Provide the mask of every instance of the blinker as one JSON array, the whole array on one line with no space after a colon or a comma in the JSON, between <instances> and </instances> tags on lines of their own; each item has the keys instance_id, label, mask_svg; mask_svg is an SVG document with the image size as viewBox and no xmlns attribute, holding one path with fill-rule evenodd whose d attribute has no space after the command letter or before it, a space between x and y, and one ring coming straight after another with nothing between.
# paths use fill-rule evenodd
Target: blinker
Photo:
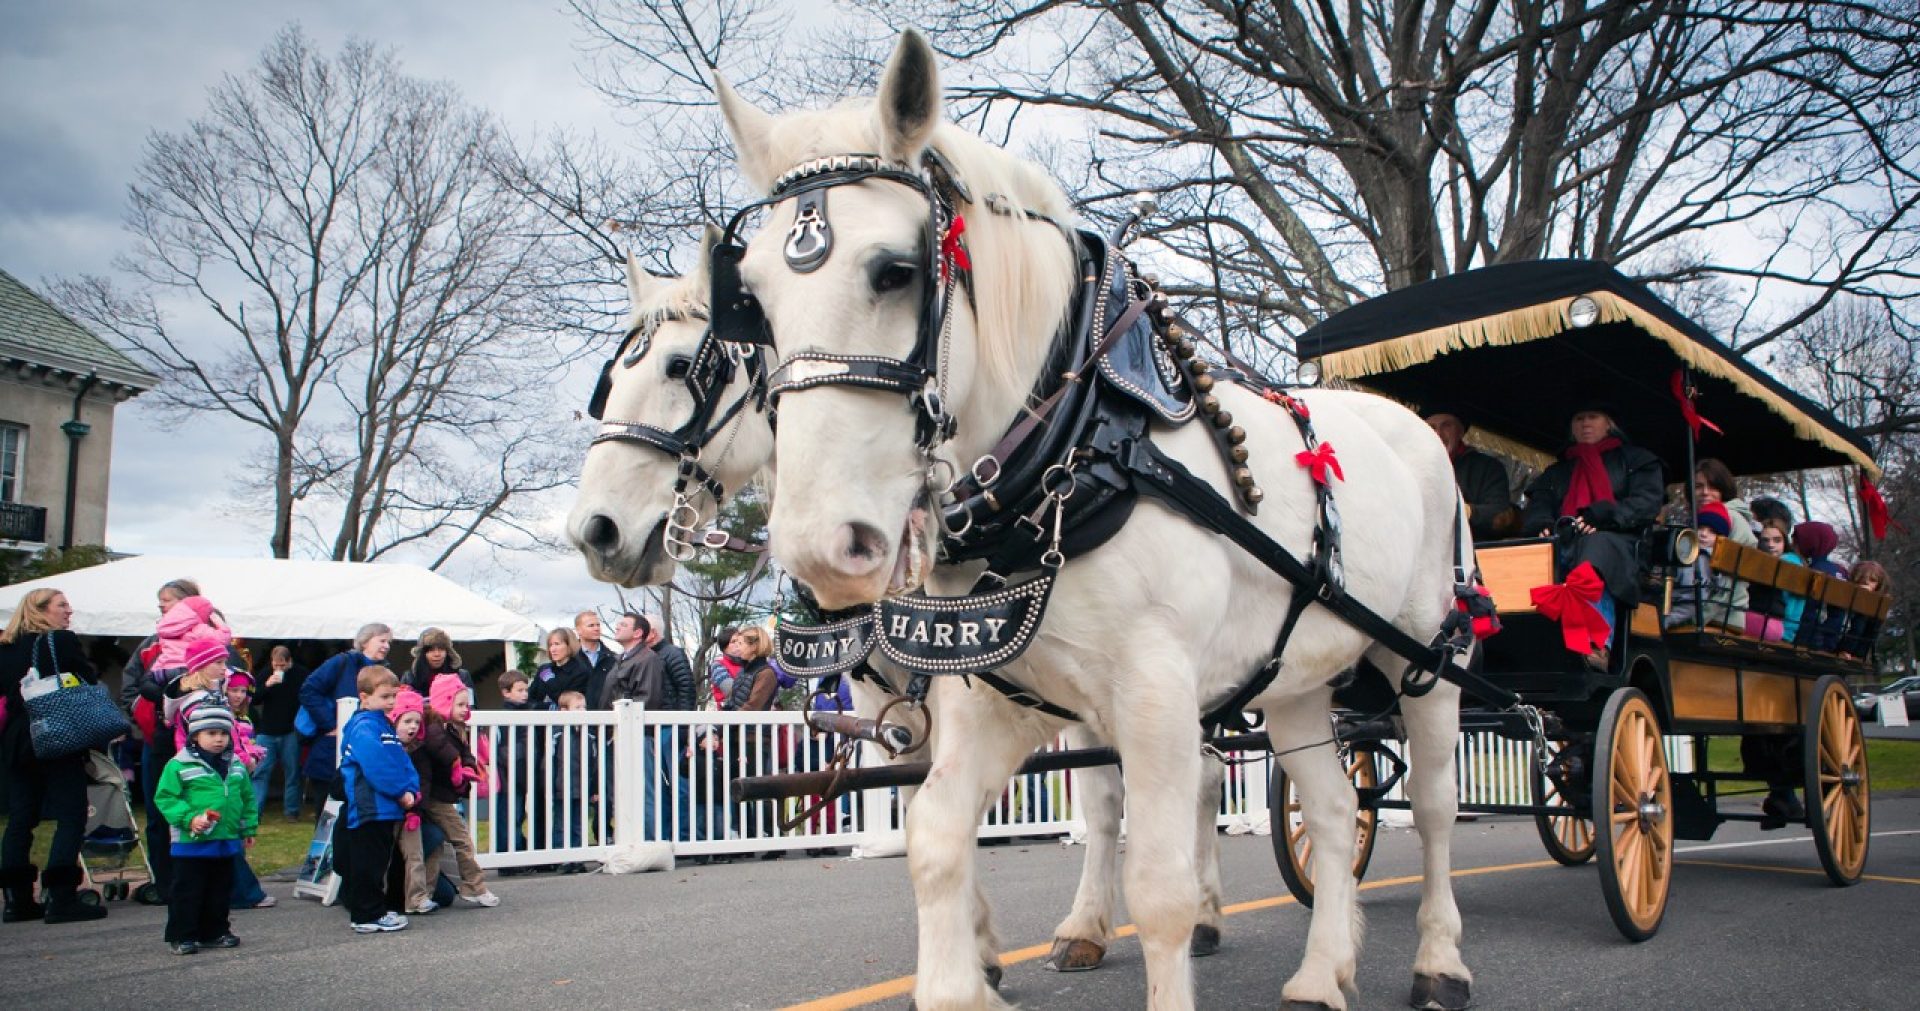
<instances>
[{"instance_id":1,"label":"blinker","mask_svg":"<svg viewBox=\"0 0 1920 1011\"><path fill-rule=\"evenodd\" d=\"M744 290L740 268L740 264L746 252L745 246L736 242L727 242L715 246L710 255L710 306L711 324L715 335L719 340L732 343L772 346L773 339L760 304L755 296Z\"/></svg>"}]
</instances>

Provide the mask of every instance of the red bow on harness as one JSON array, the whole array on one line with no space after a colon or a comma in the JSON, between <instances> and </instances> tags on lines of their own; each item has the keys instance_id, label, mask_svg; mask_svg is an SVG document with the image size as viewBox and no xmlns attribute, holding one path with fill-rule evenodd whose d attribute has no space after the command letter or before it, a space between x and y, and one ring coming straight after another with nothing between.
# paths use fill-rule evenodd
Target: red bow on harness
<instances>
[{"instance_id":1,"label":"red bow on harness","mask_svg":"<svg viewBox=\"0 0 1920 1011\"><path fill-rule=\"evenodd\" d=\"M1868 520L1873 536L1877 539L1885 539L1887 529L1890 525L1905 532L1904 526L1891 521L1890 510L1880 491L1863 473L1859 481L1859 497Z\"/></svg>"},{"instance_id":2,"label":"red bow on harness","mask_svg":"<svg viewBox=\"0 0 1920 1011\"><path fill-rule=\"evenodd\" d=\"M963 270L971 270L970 257L965 247L961 244L960 239L966 228L963 215L955 214L941 241L941 278L943 282L947 279L950 265Z\"/></svg>"},{"instance_id":3,"label":"red bow on harness","mask_svg":"<svg viewBox=\"0 0 1920 1011\"><path fill-rule=\"evenodd\" d=\"M1595 604L1604 590L1604 582L1589 562L1583 562L1568 574L1564 583L1535 587L1530 590L1532 605L1544 616L1560 623L1566 649L1584 656L1608 644L1609 630L1607 623Z\"/></svg>"},{"instance_id":4,"label":"red bow on harness","mask_svg":"<svg viewBox=\"0 0 1920 1011\"><path fill-rule=\"evenodd\" d=\"M1271 403L1282 406L1301 419L1310 419L1310 412L1305 402L1294 397L1281 390L1269 388L1262 392L1262 398Z\"/></svg>"},{"instance_id":5,"label":"red bow on harness","mask_svg":"<svg viewBox=\"0 0 1920 1011\"><path fill-rule=\"evenodd\" d=\"M1312 480L1321 485L1330 485L1332 479L1344 480L1344 475L1335 454L1334 448L1330 442L1321 442L1314 450L1296 453L1296 462L1309 470Z\"/></svg>"},{"instance_id":6,"label":"red bow on harness","mask_svg":"<svg viewBox=\"0 0 1920 1011\"><path fill-rule=\"evenodd\" d=\"M1723 430L1714 423L1700 415L1696 410L1691 393L1686 384L1683 370L1677 369L1672 373L1670 384L1671 391L1679 405L1684 419L1690 428L1694 439L1698 440L1702 426L1718 434L1724 434Z\"/></svg>"}]
</instances>

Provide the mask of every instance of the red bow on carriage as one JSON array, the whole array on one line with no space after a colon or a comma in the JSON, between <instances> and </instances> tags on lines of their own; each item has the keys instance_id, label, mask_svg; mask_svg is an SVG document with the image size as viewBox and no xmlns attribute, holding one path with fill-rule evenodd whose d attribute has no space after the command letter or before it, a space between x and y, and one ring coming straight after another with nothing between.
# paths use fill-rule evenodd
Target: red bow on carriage
<instances>
[{"instance_id":1,"label":"red bow on carriage","mask_svg":"<svg viewBox=\"0 0 1920 1011\"><path fill-rule=\"evenodd\" d=\"M1535 587L1530 590L1531 602L1541 614L1560 623L1565 646L1569 651L1585 655L1608 645L1609 627L1596 605L1605 589L1603 580L1589 562L1583 562L1568 573L1564 583Z\"/></svg>"}]
</instances>

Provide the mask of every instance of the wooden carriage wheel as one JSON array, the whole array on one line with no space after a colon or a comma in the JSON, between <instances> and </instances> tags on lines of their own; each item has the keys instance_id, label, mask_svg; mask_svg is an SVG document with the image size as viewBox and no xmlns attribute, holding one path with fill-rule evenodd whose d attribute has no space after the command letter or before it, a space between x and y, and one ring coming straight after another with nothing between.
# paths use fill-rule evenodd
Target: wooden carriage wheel
<instances>
[{"instance_id":1,"label":"wooden carriage wheel","mask_svg":"<svg viewBox=\"0 0 1920 1011\"><path fill-rule=\"evenodd\" d=\"M1595 835L1592 818L1578 815L1553 815L1537 814L1534 819L1537 831L1549 855L1556 861L1566 866L1578 866L1592 860L1595 854ZM1541 756L1535 755L1532 768L1533 802L1536 806L1571 806L1571 802L1563 795L1559 785L1541 771ZM1544 744L1546 762L1550 763L1558 759L1567 747L1566 742L1549 741Z\"/></svg>"},{"instance_id":2,"label":"wooden carriage wheel","mask_svg":"<svg viewBox=\"0 0 1920 1011\"><path fill-rule=\"evenodd\" d=\"M1815 684L1804 734L1804 751L1807 815L1822 865L1834 884L1844 886L1857 883L1865 866L1870 838L1870 802L1868 764L1862 729L1848 691L1840 678L1828 675Z\"/></svg>"},{"instance_id":3,"label":"wooden carriage wheel","mask_svg":"<svg viewBox=\"0 0 1920 1011\"><path fill-rule=\"evenodd\" d=\"M1627 688L1614 692L1604 708L1596 736L1594 773L1595 837L1602 889L1611 917L1623 935L1636 942L1650 938L1661 926L1670 893L1674 833L1671 788L1659 722L1646 696L1637 689Z\"/></svg>"},{"instance_id":4,"label":"wooden carriage wheel","mask_svg":"<svg viewBox=\"0 0 1920 1011\"><path fill-rule=\"evenodd\" d=\"M1281 874L1289 891L1301 905L1311 908L1314 896L1311 866L1312 847L1306 832L1299 799L1294 783L1277 761L1269 792L1269 807L1272 843ZM1378 812L1363 806L1356 815L1356 844L1353 870L1356 881L1364 877L1375 845ZM1357 749L1350 754L1346 773L1356 789L1375 787L1379 782L1377 764L1371 752Z\"/></svg>"}]
</instances>

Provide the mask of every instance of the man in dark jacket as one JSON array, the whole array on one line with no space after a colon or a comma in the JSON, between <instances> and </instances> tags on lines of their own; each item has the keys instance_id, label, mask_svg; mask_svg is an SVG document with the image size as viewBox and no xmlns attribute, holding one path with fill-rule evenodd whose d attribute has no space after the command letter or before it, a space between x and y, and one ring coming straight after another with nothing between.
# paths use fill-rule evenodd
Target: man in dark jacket
<instances>
[{"instance_id":1,"label":"man in dark jacket","mask_svg":"<svg viewBox=\"0 0 1920 1011\"><path fill-rule=\"evenodd\" d=\"M358 697L357 678L360 670L368 666L384 663L391 645L392 633L388 625L376 622L363 625L355 635L354 648L328 659L306 679L299 692L300 707L313 727L315 735L303 769L306 777L329 784L335 779L336 753L337 701L341 699Z\"/></svg>"},{"instance_id":2,"label":"man in dark jacket","mask_svg":"<svg viewBox=\"0 0 1920 1011\"><path fill-rule=\"evenodd\" d=\"M668 709L664 683L664 663L661 655L646 643L652 629L646 618L631 612L620 615L614 627L614 640L623 650L613 663L600 695L592 699L594 709L611 709L617 700L638 701L650 709Z\"/></svg>"},{"instance_id":3,"label":"man in dark jacket","mask_svg":"<svg viewBox=\"0 0 1920 1011\"><path fill-rule=\"evenodd\" d=\"M604 693L606 681L617 659L613 651L606 648L602 641L602 624L596 611L588 610L577 613L574 622L574 631L580 643L579 656L591 672L588 685L583 692L590 708L598 708L597 703Z\"/></svg>"},{"instance_id":4,"label":"man in dark jacket","mask_svg":"<svg viewBox=\"0 0 1920 1011\"><path fill-rule=\"evenodd\" d=\"M662 659L664 666L665 702L657 708L679 711L695 710L695 684L690 662L683 649L663 637L663 622L656 615L646 615L649 629L647 643Z\"/></svg>"},{"instance_id":5,"label":"man in dark jacket","mask_svg":"<svg viewBox=\"0 0 1920 1011\"><path fill-rule=\"evenodd\" d=\"M254 675L260 685L250 712L254 727L254 742L266 751L254 770L253 781L257 806L264 811L270 798L273 772L279 768L283 781L284 809L287 819L299 819L302 803L300 758L301 738L293 726L300 707L300 692L310 672L294 663L287 646L277 645L270 652L270 671Z\"/></svg>"},{"instance_id":6,"label":"man in dark jacket","mask_svg":"<svg viewBox=\"0 0 1920 1011\"><path fill-rule=\"evenodd\" d=\"M1425 419L1447 449L1468 515L1472 535L1475 541L1489 539L1511 532L1518 519L1512 506L1507 469L1491 456L1472 447L1465 440L1469 425L1449 407L1441 407L1426 412Z\"/></svg>"}]
</instances>

